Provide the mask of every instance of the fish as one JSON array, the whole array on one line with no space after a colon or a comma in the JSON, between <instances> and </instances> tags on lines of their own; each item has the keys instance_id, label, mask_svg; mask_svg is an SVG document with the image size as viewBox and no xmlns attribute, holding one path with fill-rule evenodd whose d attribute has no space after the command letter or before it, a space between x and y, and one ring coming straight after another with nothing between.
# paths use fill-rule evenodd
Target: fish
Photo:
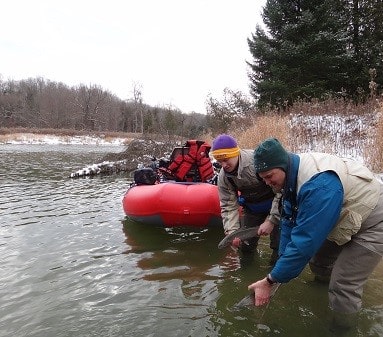
<instances>
[{"instance_id":1,"label":"fish","mask_svg":"<svg viewBox=\"0 0 383 337\"><path fill-rule=\"evenodd\" d=\"M248 308L255 307L255 295L253 291L251 293L246 296L238 302L233 306L233 309L239 309L243 308L248 307ZM270 299L273 298L273 297L279 288L281 284L282 283L276 283L272 285L272 287L270 295Z\"/></svg>"},{"instance_id":2,"label":"fish","mask_svg":"<svg viewBox=\"0 0 383 337\"><path fill-rule=\"evenodd\" d=\"M245 242L248 239L259 236L258 233L259 226L255 226L257 227L246 228L242 228L238 229L225 237L224 239L219 242L218 247L220 249L224 248L230 245L235 238L239 238L240 240Z\"/></svg>"}]
</instances>

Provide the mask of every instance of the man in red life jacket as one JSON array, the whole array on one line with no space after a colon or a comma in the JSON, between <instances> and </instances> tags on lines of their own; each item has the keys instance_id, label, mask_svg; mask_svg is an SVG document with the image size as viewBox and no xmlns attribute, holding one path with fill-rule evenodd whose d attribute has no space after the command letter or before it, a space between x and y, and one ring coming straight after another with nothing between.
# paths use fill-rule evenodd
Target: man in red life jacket
<instances>
[{"instance_id":1,"label":"man in red life jacket","mask_svg":"<svg viewBox=\"0 0 383 337\"><path fill-rule=\"evenodd\" d=\"M279 235L279 228L273 224L278 224L279 220L278 205L272 202L275 195L272 189L263 182L256 174L253 163L254 151L241 149L238 146L237 142L232 136L225 134L221 134L213 140L211 154L214 158L222 167L218 177L218 185L222 219L225 235L227 235L240 228L254 227L262 225L258 233L260 235L270 234L270 246L273 250L270 264L274 264L278 257ZM255 237L243 243L239 238L235 238L232 243L232 246L239 248L242 253L253 252L256 248L259 237ZM242 220L238 211L240 205L243 207Z\"/></svg>"}]
</instances>

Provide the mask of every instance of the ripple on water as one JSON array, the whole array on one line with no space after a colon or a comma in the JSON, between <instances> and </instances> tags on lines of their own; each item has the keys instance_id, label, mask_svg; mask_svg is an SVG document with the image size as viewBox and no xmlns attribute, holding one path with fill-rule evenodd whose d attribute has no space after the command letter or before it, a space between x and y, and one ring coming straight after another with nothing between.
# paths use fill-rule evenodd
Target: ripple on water
<instances>
[{"instance_id":1,"label":"ripple on water","mask_svg":"<svg viewBox=\"0 0 383 337\"><path fill-rule=\"evenodd\" d=\"M234 252L216 249L222 235L222 229L196 230L152 228L124 220L121 201L128 186L127 178L122 175L80 179L68 179L68 174L93 162L104 154L94 147L81 148L59 147L0 147L2 162L0 169L0 182L2 189L0 196L0 257L1 261L0 286L0 336L34 337L101 336L251 336L256 335L330 337L326 333L323 312L327 305L327 288L312 283L310 273L306 272L292 283L283 287L265 313L247 309L233 312L228 309L247 294L247 285L268 272L268 243L260 245L261 253L245 265ZM382 335L382 304L381 284L383 268L380 266L365 291L365 309L362 314L361 330L365 336Z\"/></svg>"}]
</instances>

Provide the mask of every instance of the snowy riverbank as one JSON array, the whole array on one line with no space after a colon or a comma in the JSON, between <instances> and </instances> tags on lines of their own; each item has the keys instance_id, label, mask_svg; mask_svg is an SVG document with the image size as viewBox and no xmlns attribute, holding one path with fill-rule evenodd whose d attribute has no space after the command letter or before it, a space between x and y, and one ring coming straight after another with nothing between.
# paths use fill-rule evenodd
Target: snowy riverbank
<instances>
[{"instance_id":1,"label":"snowy riverbank","mask_svg":"<svg viewBox=\"0 0 383 337\"><path fill-rule=\"evenodd\" d=\"M0 144L30 144L28 145L37 144L49 144L53 145L57 144L78 145L92 145L101 146L106 145L110 146L111 145L122 146L127 144L133 139L127 138L110 137L96 136L75 136L45 135L29 133L18 133L16 134L9 134L0 136Z\"/></svg>"}]
</instances>

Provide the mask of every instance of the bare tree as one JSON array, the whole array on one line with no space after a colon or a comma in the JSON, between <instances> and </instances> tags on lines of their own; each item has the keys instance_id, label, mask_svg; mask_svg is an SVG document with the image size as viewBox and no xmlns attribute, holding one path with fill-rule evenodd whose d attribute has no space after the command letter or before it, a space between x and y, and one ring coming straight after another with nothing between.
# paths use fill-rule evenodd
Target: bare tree
<instances>
[{"instance_id":1,"label":"bare tree","mask_svg":"<svg viewBox=\"0 0 383 337\"><path fill-rule=\"evenodd\" d=\"M157 107L151 107L143 102L141 85L135 84L132 98L127 100L123 101L116 96L96 85L87 86L82 84L74 87L70 87L64 84L38 78L18 81L2 81L0 74L0 127L25 127L67 129L80 129L94 131L120 131L162 135L167 134L171 139L189 137L198 130L203 130L206 125L206 115L196 114L193 118L188 114L184 114L178 109L171 106Z\"/></svg>"},{"instance_id":2,"label":"bare tree","mask_svg":"<svg viewBox=\"0 0 383 337\"><path fill-rule=\"evenodd\" d=\"M84 129L91 130L95 130L96 126L99 124L100 112L101 109L105 103L108 94L99 87L100 86L92 85L89 87L82 85L78 89L74 104L80 109L82 116L82 125Z\"/></svg>"},{"instance_id":3,"label":"bare tree","mask_svg":"<svg viewBox=\"0 0 383 337\"><path fill-rule=\"evenodd\" d=\"M133 86L133 98L135 106L136 114L135 113L136 128L135 132L138 132L143 133L144 131L144 125L143 127L144 121L143 115L144 111L142 95L142 85L137 83L136 82Z\"/></svg>"}]
</instances>

